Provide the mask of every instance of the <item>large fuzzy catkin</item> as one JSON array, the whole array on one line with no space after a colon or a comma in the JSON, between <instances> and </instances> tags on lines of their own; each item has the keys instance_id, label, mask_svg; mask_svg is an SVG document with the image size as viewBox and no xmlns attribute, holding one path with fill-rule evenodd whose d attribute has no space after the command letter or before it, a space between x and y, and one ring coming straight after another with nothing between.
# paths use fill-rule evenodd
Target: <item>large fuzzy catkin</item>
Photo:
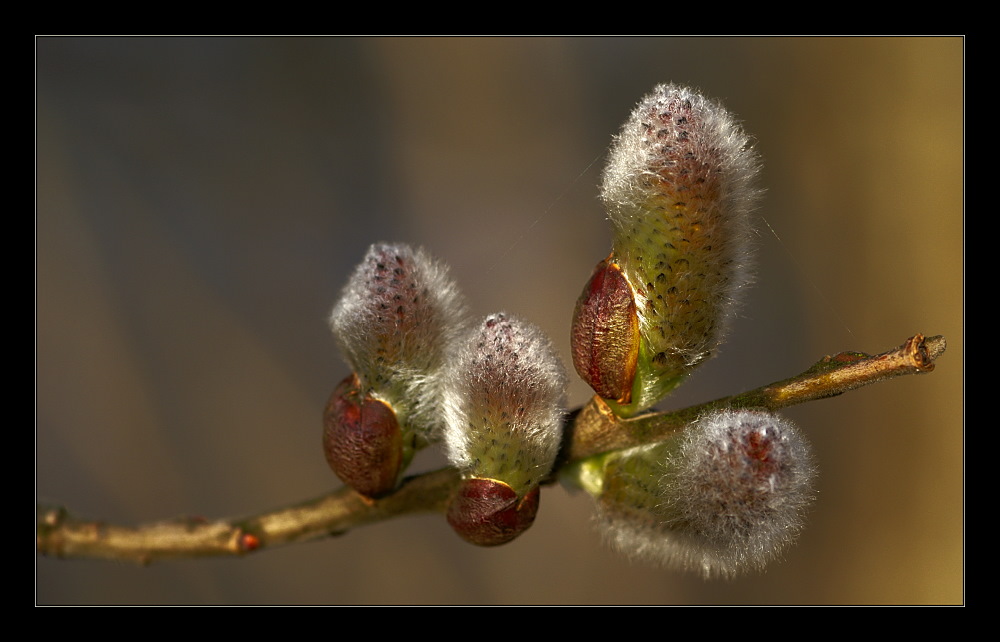
<instances>
[{"instance_id":1,"label":"large fuzzy catkin","mask_svg":"<svg viewBox=\"0 0 1000 642\"><path fill-rule=\"evenodd\" d=\"M765 411L718 411L702 417L675 439L607 456L601 463L603 470L599 487L590 489L598 498L598 525L613 548L630 556L664 566L699 572L706 577L735 575L752 570L760 570L794 541L802 527L804 512L813 497L812 483L816 473L808 443L787 419Z\"/></svg>"},{"instance_id":2,"label":"large fuzzy catkin","mask_svg":"<svg viewBox=\"0 0 1000 642\"><path fill-rule=\"evenodd\" d=\"M371 246L351 277L330 317L330 327L344 356L359 379L361 390L391 405L403 422L425 432L438 423L439 375L452 343L465 329L465 306L458 288L450 277L446 266L434 260L423 249L415 249L403 244L378 243Z\"/></svg>"},{"instance_id":3,"label":"large fuzzy catkin","mask_svg":"<svg viewBox=\"0 0 1000 642\"><path fill-rule=\"evenodd\" d=\"M760 165L747 136L732 116L718 103L685 86L659 85L637 105L612 146L602 183L602 199L613 227L613 252L610 263L620 266L633 292L641 337L637 385L625 415L653 405L716 349L750 279L751 233L749 214L759 194L751 185Z\"/></svg>"},{"instance_id":4,"label":"large fuzzy catkin","mask_svg":"<svg viewBox=\"0 0 1000 642\"><path fill-rule=\"evenodd\" d=\"M456 286L448 276L447 269L422 251L403 244L373 244L351 277L331 315L330 326L340 348L354 372L334 390L324 412L323 450L330 466L344 482L365 496L380 497L392 491L417 450L434 439L441 424L441 375L454 341L464 329L464 306Z\"/></svg>"},{"instance_id":5,"label":"large fuzzy catkin","mask_svg":"<svg viewBox=\"0 0 1000 642\"><path fill-rule=\"evenodd\" d=\"M468 476L495 479L508 484L520 498L549 475L560 445L567 380L564 369L549 340L539 328L512 315L497 313L487 317L469 335L448 371L444 399L445 432L444 443L449 460Z\"/></svg>"},{"instance_id":6,"label":"large fuzzy catkin","mask_svg":"<svg viewBox=\"0 0 1000 642\"><path fill-rule=\"evenodd\" d=\"M539 503L539 484L551 472L561 443L566 377L563 367L548 338L535 326L510 315L499 313L486 317L461 346L445 380L444 412L445 420L444 443L448 459L462 472L463 478L449 505L447 519L455 531L468 542L483 546L494 546L510 542L533 524Z\"/></svg>"}]
</instances>

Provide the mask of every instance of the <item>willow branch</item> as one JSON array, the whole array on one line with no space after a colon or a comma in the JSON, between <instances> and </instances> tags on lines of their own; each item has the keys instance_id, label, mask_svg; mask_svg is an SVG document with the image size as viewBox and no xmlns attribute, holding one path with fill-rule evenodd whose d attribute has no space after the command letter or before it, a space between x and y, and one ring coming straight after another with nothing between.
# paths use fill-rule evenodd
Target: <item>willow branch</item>
<instances>
[{"instance_id":1,"label":"willow branch","mask_svg":"<svg viewBox=\"0 0 1000 642\"><path fill-rule=\"evenodd\" d=\"M460 478L458 471L448 468L408 478L392 495L378 500L368 500L346 487L315 500L245 518L210 521L197 518L183 518L132 527L109 524L75 517L62 507L38 506L36 513L36 548L41 554L61 558L86 558L130 561L145 564L168 559L243 555L257 550L338 535L358 527L405 515L429 512L444 512ZM674 412L649 414L629 419L617 419L599 397L569 415L560 466L603 452L664 440L707 411L724 408L764 408L772 410L814 400L835 396L857 388L903 375L929 373L946 346L944 337L916 335L894 350L874 356L856 352L845 352L824 358L800 375L753 390Z\"/></svg>"},{"instance_id":2,"label":"willow branch","mask_svg":"<svg viewBox=\"0 0 1000 642\"><path fill-rule=\"evenodd\" d=\"M919 334L909 338L900 346L884 353L872 356L862 352L844 352L831 356L826 356L800 375L746 392L672 412L647 414L628 419L617 418L603 401L596 397L588 404L572 415L565 458L570 462L607 451L617 450L660 441L681 430L699 416L712 410L741 408L774 410L810 401L836 396L857 388L904 375L929 373L934 370L934 361L946 350L946 340L940 335L926 338Z\"/></svg>"},{"instance_id":3,"label":"willow branch","mask_svg":"<svg viewBox=\"0 0 1000 642\"><path fill-rule=\"evenodd\" d=\"M407 479L391 496L378 500L369 500L346 487L312 501L246 518L212 521L196 518L182 518L134 527L114 525L74 517L61 507L37 507L37 549L41 554L56 557L124 560L144 564L167 559L242 555L268 547L307 541L342 534L356 527L409 514L443 511L460 477L455 469L443 469Z\"/></svg>"}]
</instances>

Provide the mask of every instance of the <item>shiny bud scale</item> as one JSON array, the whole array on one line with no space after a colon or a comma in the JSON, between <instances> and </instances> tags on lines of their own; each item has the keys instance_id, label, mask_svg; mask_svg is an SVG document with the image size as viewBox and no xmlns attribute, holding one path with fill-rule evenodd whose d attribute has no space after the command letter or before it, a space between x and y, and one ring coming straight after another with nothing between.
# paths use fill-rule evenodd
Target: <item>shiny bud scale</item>
<instances>
[{"instance_id":1,"label":"shiny bud scale","mask_svg":"<svg viewBox=\"0 0 1000 642\"><path fill-rule=\"evenodd\" d=\"M351 374L331 394L324 413L324 453L329 464L345 484L366 496L377 498L393 490L402 468L402 433L392 408L384 402L361 393L357 376Z\"/></svg>"},{"instance_id":2,"label":"shiny bud scale","mask_svg":"<svg viewBox=\"0 0 1000 642\"><path fill-rule=\"evenodd\" d=\"M640 335L634 294L619 266L606 259L596 267L591 278L577 302L572 325L571 345L574 365L581 378L588 382L598 395L625 405L630 404L640 345Z\"/></svg>"},{"instance_id":3,"label":"shiny bud scale","mask_svg":"<svg viewBox=\"0 0 1000 642\"><path fill-rule=\"evenodd\" d=\"M450 525L466 541L481 546L497 546L513 540L532 525L538 510L540 490L537 486L520 498L509 485L497 480L472 477L462 481L457 492L448 507L447 518Z\"/></svg>"}]
</instances>

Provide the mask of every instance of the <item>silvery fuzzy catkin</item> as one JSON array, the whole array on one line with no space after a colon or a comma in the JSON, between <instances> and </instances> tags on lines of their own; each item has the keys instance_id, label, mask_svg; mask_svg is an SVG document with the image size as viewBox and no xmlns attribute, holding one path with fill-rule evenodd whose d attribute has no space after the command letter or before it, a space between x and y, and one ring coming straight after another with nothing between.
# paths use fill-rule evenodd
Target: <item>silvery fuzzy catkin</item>
<instances>
[{"instance_id":1,"label":"silvery fuzzy catkin","mask_svg":"<svg viewBox=\"0 0 1000 642\"><path fill-rule=\"evenodd\" d=\"M444 443L448 459L466 475L499 480L511 486L518 496L522 496L550 473L560 445L567 380L563 366L549 340L539 328L512 315L497 313L489 316L471 333L458 353L446 379L444 413L445 420Z\"/></svg>"},{"instance_id":2,"label":"silvery fuzzy catkin","mask_svg":"<svg viewBox=\"0 0 1000 642\"><path fill-rule=\"evenodd\" d=\"M441 422L441 373L453 343L464 328L464 304L444 265L438 263L422 250L399 244L373 244L351 277L331 315L329 324L340 348L353 371L332 393L324 412L323 448L327 461L340 479L363 495L379 498L393 490L416 451L434 438Z\"/></svg>"},{"instance_id":3,"label":"silvery fuzzy catkin","mask_svg":"<svg viewBox=\"0 0 1000 642\"><path fill-rule=\"evenodd\" d=\"M815 470L808 442L788 420L773 412L747 411L716 411L697 420L674 439L615 453L594 460L601 470L591 478L601 480L588 489L598 501L598 526L612 547L628 556L672 568L694 571L706 577L721 576L728 577L752 570L761 570L795 540L802 526L805 511L812 499Z\"/></svg>"},{"instance_id":4,"label":"silvery fuzzy catkin","mask_svg":"<svg viewBox=\"0 0 1000 642\"><path fill-rule=\"evenodd\" d=\"M758 195L751 182L759 170L758 158L739 124L720 104L686 87L661 84L639 103L613 143L602 181L602 199L613 227L613 252L607 264L620 267L632 291L641 339L634 388L624 394L624 416L655 404L716 349L750 279L751 235L749 216ZM583 370L602 357L586 357L586 350L574 345L574 354L584 354ZM613 325L627 325L617 318ZM623 337L624 346L633 339Z\"/></svg>"},{"instance_id":5,"label":"silvery fuzzy catkin","mask_svg":"<svg viewBox=\"0 0 1000 642\"><path fill-rule=\"evenodd\" d=\"M434 260L422 249L415 249L403 244L378 243L371 246L351 277L330 317L330 327L344 356L359 379L361 390L391 405L402 422L421 433L428 434L439 422L439 374L454 341L465 329L465 307L463 299L446 266Z\"/></svg>"},{"instance_id":6,"label":"silvery fuzzy catkin","mask_svg":"<svg viewBox=\"0 0 1000 642\"><path fill-rule=\"evenodd\" d=\"M535 326L510 315L500 313L488 316L468 337L458 352L445 380L444 414L445 418L444 443L448 459L462 472L462 480L449 505L447 519L455 531L468 542L483 546L494 546L510 542L532 525L539 505L539 484L551 473L561 442L566 382L565 372L548 338Z\"/></svg>"}]
</instances>

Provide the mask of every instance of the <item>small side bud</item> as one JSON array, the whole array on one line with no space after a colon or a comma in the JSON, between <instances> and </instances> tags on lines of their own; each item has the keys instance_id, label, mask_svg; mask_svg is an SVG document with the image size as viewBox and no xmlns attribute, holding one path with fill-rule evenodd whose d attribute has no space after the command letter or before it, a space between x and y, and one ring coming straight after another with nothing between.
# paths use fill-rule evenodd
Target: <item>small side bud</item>
<instances>
[{"instance_id":1,"label":"small side bud","mask_svg":"<svg viewBox=\"0 0 1000 642\"><path fill-rule=\"evenodd\" d=\"M488 316L470 335L457 355L446 380L444 406L445 426L444 443L448 459L462 471L465 480L449 511L449 521L465 539L487 546L508 541L507 534L516 535L532 523L538 499L528 500L552 469L560 444L566 382L565 372L549 341L538 328L515 317L501 313Z\"/></svg>"},{"instance_id":2,"label":"small side bud","mask_svg":"<svg viewBox=\"0 0 1000 642\"><path fill-rule=\"evenodd\" d=\"M341 480L361 494L376 498L393 491L401 471L403 455L402 434L393 409L384 402L361 393L358 378L350 374L332 393L324 412L323 448L328 463Z\"/></svg>"},{"instance_id":3,"label":"small side bud","mask_svg":"<svg viewBox=\"0 0 1000 642\"><path fill-rule=\"evenodd\" d=\"M686 87L661 85L639 103L614 142L603 177L602 194L614 232L612 260L620 266L634 293L642 340L636 395L620 414L627 416L653 405L715 351L750 279L751 234L749 215L759 193L751 185L760 165L746 134L723 106Z\"/></svg>"},{"instance_id":4,"label":"small side bud","mask_svg":"<svg viewBox=\"0 0 1000 642\"><path fill-rule=\"evenodd\" d=\"M809 446L792 423L776 414L760 411L717 411L700 418L675 439L604 456L602 483L589 489L598 498L599 524L610 545L627 555L669 567L698 571L705 577L732 576L751 570L761 570L795 540L803 524L804 512L813 497L812 482L816 475Z\"/></svg>"}]
</instances>

